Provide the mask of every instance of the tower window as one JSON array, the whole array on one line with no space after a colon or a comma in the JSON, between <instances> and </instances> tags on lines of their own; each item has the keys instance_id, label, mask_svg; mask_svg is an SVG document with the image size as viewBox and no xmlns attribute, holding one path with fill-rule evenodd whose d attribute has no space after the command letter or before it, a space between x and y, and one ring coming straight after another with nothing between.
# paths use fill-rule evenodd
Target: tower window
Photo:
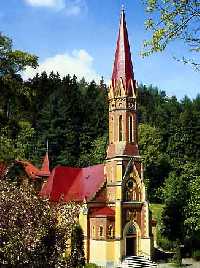
<instances>
[{"instance_id":1,"label":"tower window","mask_svg":"<svg viewBox=\"0 0 200 268\"><path fill-rule=\"evenodd\" d=\"M119 141L122 141L122 115L120 115L119 118Z\"/></svg>"},{"instance_id":2,"label":"tower window","mask_svg":"<svg viewBox=\"0 0 200 268\"><path fill-rule=\"evenodd\" d=\"M102 237L103 235L103 226L99 226L99 236Z\"/></svg>"},{"instance_id":3,"label":"tower window","mask_svg":"<svg viewBox=\"0 0 200 268\"><path fill-rule=\"evenodd\" d=\"M134 140L134 138L133 133L134 135L133 130L133 116L129 116L129 142L133 142Z\"/></svg>"}]
</instances>

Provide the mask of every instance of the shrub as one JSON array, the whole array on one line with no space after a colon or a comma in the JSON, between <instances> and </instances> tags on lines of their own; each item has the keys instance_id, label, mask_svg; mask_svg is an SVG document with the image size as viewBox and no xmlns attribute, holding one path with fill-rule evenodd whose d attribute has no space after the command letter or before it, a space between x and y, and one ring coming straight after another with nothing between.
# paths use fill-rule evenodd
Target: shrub
<instances>
[{"instance_id":1,"label":"shrub","mask_svg":"<svg viewBox=\"0 0 200 268\"><path fill-rule=\"evenodd\" d=\"M194 250L192 254L192 258L196 260L196 261L200 261L200 249L196 250Z\"/></svg>"},{"instance_id":2,"label":"shrub","mask_svg":"<svg viewBox=\"0 0 200 268\"><path fill-rule=\"evenodd\" d=\"M166 238L166 237L163 236L159 233L158 232L157 238L157 242L158 246L162 248L164 250L172 250L174 247L174 243Z\"/></svg>"},{"instance_id":3,"label":"shrub","mask_svg":"<svg viewBox=\"0 0 200 268\"><path fill-rule=\"evenodd\" d=\"M98 266L96 264L92 263L89 263L85 265L85 268L97 268Z\"/></svg>"},{"instance_id":4,"label":"shrub","mask_svg":"<svg viewBox=\"0 0 200 268\"><path fill-rule=\"evenodd\" d=\"M77 224L78 225L75 225L72 231L71 238L71 261L72 267L76 268L85 266L84 248L84 237L83 232L81 226Z\"/></svg>"}]
</instances>

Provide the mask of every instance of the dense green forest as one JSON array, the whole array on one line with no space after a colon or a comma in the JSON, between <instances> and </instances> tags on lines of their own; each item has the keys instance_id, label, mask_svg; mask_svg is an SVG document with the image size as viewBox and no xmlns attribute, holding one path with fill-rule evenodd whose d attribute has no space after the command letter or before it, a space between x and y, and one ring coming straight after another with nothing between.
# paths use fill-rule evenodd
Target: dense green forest
<instances>
[{"instance_id":1,"label":"dense green forest","mask_svg":"<svg viewBox=\"0 0 200 268\"><path fill-rule=\"evenodd\" d=\"M23 81L20 72L27 66L37 66L37 58L23 52L13 51L11 40L4 36L0 35L0 55L1 59L0 68L0 161L10 163L16 159L26 159L37 165L41 165L41 160L45 153L47 139L49 146L49 153L51 168L57 165L80 166L86 166L104 162L108 138L108 111L107 88L102 79L97 85L93 80L90 84L83 79L79 81L75 76L66 75L62 79L58 73L52 73L48 76L45 72L27 81ZM193 101L186 96L180 101L174 96L170 97L162 90L152 86L147 86L140 84L138 90L138 98L139 147L145 168L145 181L150 202L164 204L159 231L161 236L160 241L162 246L170 247L173 243L180 244L190 244L194 248L199 248L200 234L200 127L200 94Z\"/></svg>"}]
</instances>

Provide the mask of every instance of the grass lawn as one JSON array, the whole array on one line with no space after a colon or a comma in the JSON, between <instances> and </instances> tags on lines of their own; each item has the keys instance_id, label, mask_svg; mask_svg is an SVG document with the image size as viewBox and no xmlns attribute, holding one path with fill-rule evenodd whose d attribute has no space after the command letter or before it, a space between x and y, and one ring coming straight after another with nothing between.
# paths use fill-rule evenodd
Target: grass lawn
<instances>
[{"instance_id":1,"label":"grass lawn","mask_svg":"<svg viewBox=\"0 0 200 268\"><path fill-rule=\"evenodd\" d=\"M152 218L158 221L160 220L161 215L163 207L163 204L150 204L150 209L152 213Z\"/></svg>"}]
</instances>

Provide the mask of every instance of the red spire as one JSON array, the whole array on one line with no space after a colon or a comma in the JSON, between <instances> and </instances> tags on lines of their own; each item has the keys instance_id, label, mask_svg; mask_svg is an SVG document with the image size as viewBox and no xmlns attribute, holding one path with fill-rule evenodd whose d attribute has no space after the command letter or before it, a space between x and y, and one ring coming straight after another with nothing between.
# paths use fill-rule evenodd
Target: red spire
<instances>
[{"instance_id":1,"label":"red spire","mask_svg":"<svg viewBox=\"0 0 200 268\"><path fill-rule=\"evenodd\" d=\"M122 78L125 89L127 90L130 79L134 80L133 69L132 65L130 48L129 44L127 28L126 26L125 13L123 9L122 9L120 21L120 25L118 37L114 63L112 77L112 84L114 88L114 86L116 81Z\"/></svg>"},{"instance_id":2,"label":"red spire","mask_svg":"<svg viewBox=\"0 0 200 268\"><path fill-rule=\"evenodd\" d=\"M49 168L49 163L48 152L46 152L46 154L44 158L41 170L43 172L50 173Z\"/></svg>"},{"instance_id":3,"label":"red spire","mask_svg":"<svg viewBox=\"0 0 200 268\"><path fill-rule=\"evenodd\" d=\"M46 177L48 177L50 175L49 164L48 152L46 152L46 154L44 158L43 163L41 168L37 174L37 176Z\"/></svg>"}]
</instances>

